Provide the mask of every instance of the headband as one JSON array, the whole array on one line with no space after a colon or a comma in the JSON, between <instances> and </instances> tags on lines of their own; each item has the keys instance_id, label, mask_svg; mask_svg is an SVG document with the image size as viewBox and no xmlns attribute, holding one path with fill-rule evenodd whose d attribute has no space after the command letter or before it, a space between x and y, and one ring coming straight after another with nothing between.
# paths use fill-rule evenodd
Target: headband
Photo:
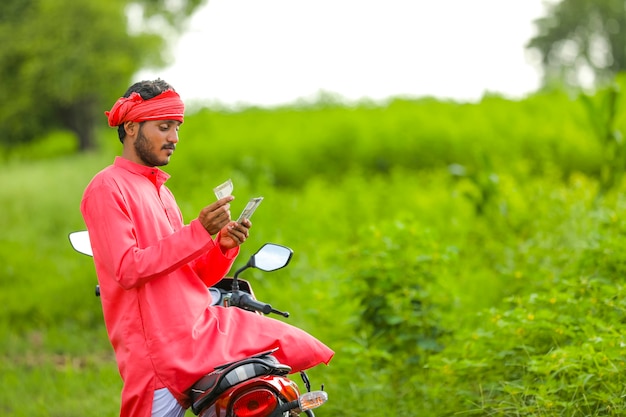
<instances>
[{"instance_id":1,"label":"headband","mask_svg":"<svg viewBox=\"0 0 626 417\"><path fill-rule=\"evenodd\" d=\"M151 120L175 120L183 123L184 105L180 97L174 90L169 89L164 92L150 99L145 100L136 92L131 93L129 97L122 97L117 100L110 111L106 111L105 114L108 118L109 127L116 127L128 121L141 122Z\"/></svg>"}]
</instances>

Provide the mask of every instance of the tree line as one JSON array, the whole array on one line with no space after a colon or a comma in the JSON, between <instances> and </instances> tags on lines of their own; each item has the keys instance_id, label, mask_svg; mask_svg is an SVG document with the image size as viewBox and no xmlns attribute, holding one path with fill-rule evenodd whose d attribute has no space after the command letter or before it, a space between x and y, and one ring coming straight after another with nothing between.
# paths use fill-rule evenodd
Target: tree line
<instances>
[{"instance_id":1,"label":"tree line","mask_svg":"<svg viewBox=\"0 0 626 417\"><path fill-rule=\"evenodd\" d=\"M0 122L5 133L0 136L0 146L6 147L31 141L52 130L62 129L74 132L82 151L95 147L95 127L101 123L102 111L124 91L140 69L148 67L164 67L168 58L168 47L184 30L186 22L206 0L109 0L105 2L90 0L4 0L0 20ZM538 32L526 46L540 55L543 72L543 88L579 89L584 86L605 84L626 67L626 8L623 0L563 0L547 4L547 15L535 21Z\"/></svg>"}]
</instances>

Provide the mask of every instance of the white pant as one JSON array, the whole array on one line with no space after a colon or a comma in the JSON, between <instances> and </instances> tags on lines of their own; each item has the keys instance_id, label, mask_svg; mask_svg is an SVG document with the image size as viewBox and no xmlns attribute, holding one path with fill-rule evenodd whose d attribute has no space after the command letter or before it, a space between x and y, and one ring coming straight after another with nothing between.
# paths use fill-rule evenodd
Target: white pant
<instances>
[{"instance_id":1,"label":"white pant","mask_svg":"<svg viewBox=\"0 0 626 417\"><path fill-rule=\"evenodd\" d=\"M178 404L176 400L166 387L154 391L153 405L152 410L152 417L183 417L186 410Z\"/></svg>"}]
</instances>

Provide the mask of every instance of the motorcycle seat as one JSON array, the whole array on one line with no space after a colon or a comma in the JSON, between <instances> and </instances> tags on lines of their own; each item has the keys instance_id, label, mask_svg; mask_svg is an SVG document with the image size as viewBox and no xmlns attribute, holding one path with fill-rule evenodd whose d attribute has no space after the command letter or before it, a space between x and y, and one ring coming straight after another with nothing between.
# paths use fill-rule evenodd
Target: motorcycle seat
<instances>
[{"instance_id":1,"label":"motorcycle seat","mask_svg":"<svg viewBox=\"0 0 626 417\"><path fill-rule=\"evenodd\" d=\"M262 353L258 355L217 367L214 371L206 375L199 380L190 388L188 392L192 402L191 408L194 414L198 414L204 407L212 402L222 393L231 387L236 385L242 382L256 377L268 375L286 375L292 370L289 366L279 363L271 354L273 351Z\"/></svg>"}]
</instances>

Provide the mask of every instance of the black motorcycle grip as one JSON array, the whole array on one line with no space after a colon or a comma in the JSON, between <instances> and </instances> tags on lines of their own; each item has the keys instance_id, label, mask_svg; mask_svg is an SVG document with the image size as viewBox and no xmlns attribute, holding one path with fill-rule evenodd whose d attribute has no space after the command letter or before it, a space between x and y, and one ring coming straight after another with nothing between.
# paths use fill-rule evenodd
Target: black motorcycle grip
<instances>
[{"instance_id":1,"label":"black motorcycle grip","mask_svg":"<svg viewBox=\"0 0 626 417\"><path fill-rule=\"evenodd\" d=\"M264 314L268 314L272 312L272 308L270 304L260 302L254 299L248 294L243 294L239 301L239 307L245 308L260 312Z\"/></svg>"}]
</instances>

